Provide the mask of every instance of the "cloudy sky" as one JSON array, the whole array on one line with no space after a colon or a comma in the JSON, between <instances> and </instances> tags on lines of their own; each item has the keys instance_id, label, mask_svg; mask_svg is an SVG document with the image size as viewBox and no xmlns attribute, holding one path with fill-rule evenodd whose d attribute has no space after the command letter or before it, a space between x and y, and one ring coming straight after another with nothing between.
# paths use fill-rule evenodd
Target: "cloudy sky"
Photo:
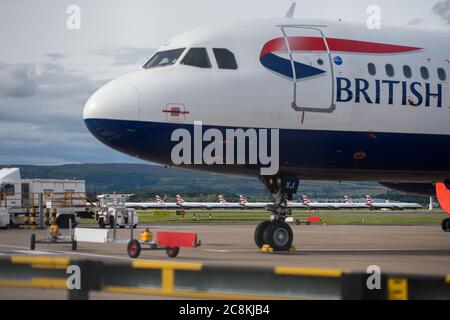
<instances>
[{"instance_id":1,"label":"cloudy sky","mask_svg":"<svg viewBox=\"0 0 450 320\"><path fill-rule=\"evenodd\" d=\"M87 131L82 121L82 109L89 96L105 82L123 73L140 67L155 49L172 37L188 29L222 20L284 16L292 0L229 0L225 1L201 0L52 0L1 0L0 5L0 39L2 43L0 53L0 164L59 164L68 163L139 162L132 158L109 149L98 142ZM381 9L383 23L425 28L450 29L450 0L321 0L307 1L297 1L296 17L315 17L365 22L367 18L366 10L369 5L378 5ZM68 9L72 4L80 7L81 29L71 30L67 29Z\"/></svg>"}]
</instances>

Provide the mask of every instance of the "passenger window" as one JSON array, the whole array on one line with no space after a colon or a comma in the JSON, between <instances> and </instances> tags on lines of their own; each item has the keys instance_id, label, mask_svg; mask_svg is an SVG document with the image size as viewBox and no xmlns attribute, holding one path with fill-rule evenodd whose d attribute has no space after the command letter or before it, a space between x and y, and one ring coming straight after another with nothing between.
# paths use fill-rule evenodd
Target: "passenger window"
<instances>
[{"instance_id":1,"label":"passenger window","mask_svg":"<svg viewBox=\"0 0 450 320\"><path fill-rule=\"evenodd\" d=\"M203 68L211 68L211 64L206 50L205 48L191 48L183 59L181 63L185 65L193 66Z\"/></svg>"},{"instance_id":2,"label":"passenger window","mask_svg":"<svg viewBox=\"0 0 450 320\"><path fill-rule=\"evenodd\" d=\"M430 79L429 78L429 73L428 68L424 67L421 67L420 71L421 73L422 78L426 80Z\"/></svg>"},{"instance_id":3,"label":"passenger window","mask_svg":"<svg viewBox=\"0 0 450 320\"><path fill-rule=\"evenodd\" d=\"M411 78L412 76L412 70L410 66L407 65L403 66L404 77L405 76L407 78Z\"/></svg>"},{"instance_id":4,"label":"passenger window","mask_svg":"<svg viewBox=\"0 0 450 320\"><path fill-rule=\"evenodd\" d=\"M438 74L439 80L444 81L446 81L446 73L444 69L442 68L438 68L437 73L438 71Z\"/></svg>"},{"instance_id":5,"label":"passenger window","mask_svg":"<svg viewBox=\"0 0 450 320\"><path fill-rule=\"evenodd\" d=\"M156 67L161 67L175 64L178 59L185 49L186 48L181 48L179 49L170 50L164 51L156 52L144 66L145 69L148 69Z\"/></svg>"},{"instance_id":6,"label":"passenger window","mask_svg":"<svg viewBox=\"0 0 450 320\"><path fill-rule=\"evenodd\" d=\"M235 58L234 54L230 51L227 49L217 48L213 48L213 52L215 56L219 69L230 69L234 70L238 68Z\"/></svg>"},{"instance_id":7,"label":"passenger window","mask_svg":"<svg viewBox=\"0 0 450 320\"><path fill-rule=\"evenodd\" d=\"M368 66L368 70L369 74L373 76L376 75L376 67L373 63L369 63Z\"/></svg>"},{"instance_id":8,"label":"passenger window","mask_svg":"<svg viewBox=\"0 0 450 320\"><path fill-rule=\"evenodd\" d=\"M393 77L395 74L394 67L390 64L386 64L385 69L386 69L386 73L389 77Z\"/></svg>"}]
</instances>

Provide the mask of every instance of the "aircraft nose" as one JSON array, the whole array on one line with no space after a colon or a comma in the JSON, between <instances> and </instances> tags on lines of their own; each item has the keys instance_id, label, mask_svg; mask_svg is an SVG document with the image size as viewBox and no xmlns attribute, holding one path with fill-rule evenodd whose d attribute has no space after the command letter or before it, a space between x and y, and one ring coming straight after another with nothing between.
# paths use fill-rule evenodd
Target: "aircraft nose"
<instances>
[{"instance_id":1,"label":"aircraft nose","mask_svg":"<svg viewBox=\"0 0 450 320\"><path fill-rule=\"evenodd\" d=\"M87 102L84 108L83 115L84 120L91 119L113 119L138 120L139 112L139 93L136 87L128 83L119 81L112 81L107 84L94 93Z\"/></svg>"},{"instance_id":2,"label":"aircraft nose","mask_svg":"<svg viewBox=\"0 0 450 320\"><path fill-rule=\"evenodd\" d=\"M89 131L99 140L109 145L111 142L110 140L116 135L113 131L111 125L118 119L123 120L134 121L139 120L139 93L136 87L129 82L123 79L118 79L108 83L92 95L84 107L83 116L85 124Z\"/></svg>"}]
</instances>

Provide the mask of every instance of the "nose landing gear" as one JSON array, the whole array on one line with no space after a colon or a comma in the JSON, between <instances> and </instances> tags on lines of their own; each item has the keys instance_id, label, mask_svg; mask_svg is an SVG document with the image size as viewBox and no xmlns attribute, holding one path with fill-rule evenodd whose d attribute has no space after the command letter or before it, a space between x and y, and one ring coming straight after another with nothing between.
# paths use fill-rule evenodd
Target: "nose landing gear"
<instances>
[{"instance_id":1,"label":"nose landing gear","mask_svg":"<svg viewBox=\"0 0 450 320\"><path fill-rule=\"evenodd\" d=\"M285 222L286 216L291 215L291 210L287 208L287 200L292 200L292 196L297 190L299 182L297 178L293 177L261 177L260 179L268 190L273 196L273 204L269 205L266 209L272 213L273 220L260 223L257 227L255 231L254 237L256 245L260 248L262 248L264 244L270 245L273 251L287 251L291 249L293 240L293 232L289 225Z\"/></svg>"}]
</instances>

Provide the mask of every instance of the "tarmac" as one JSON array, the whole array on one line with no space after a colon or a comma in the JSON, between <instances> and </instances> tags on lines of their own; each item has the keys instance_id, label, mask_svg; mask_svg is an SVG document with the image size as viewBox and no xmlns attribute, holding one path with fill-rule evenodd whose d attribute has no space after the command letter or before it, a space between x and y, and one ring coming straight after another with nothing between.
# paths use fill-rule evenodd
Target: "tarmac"
<instances>
[{"instance_id":1,"label":"tarmac","mask_svg":"<svg viewBox=\"0 0 450 320\"><path fill-rule=\"evenodd\" d=\"M320 225L293 225L295 252L262 253L254 245L253 234L256 226L252 224L208 224L184 223L169 225L147 225L152 232L165 231L196 232L203 245L197 248L182 248L177 258L168 258L165 251L143 251L138 259L204 263L208 265L226 265L260 267L289 266L311 268L337 268L352 271L365 271L369 265L378 265L383 272L434 275L450 275L450 233L443 232L438 224L426 225L330 225L326 226ZM35 252L29 249L31 233L36 233L38 239L46 237L46 231L38 230L34 231L17 229L0 231L0 257L14 255L30 255L61 256L83 259L96 259L112 261L122 260L131 261L126 252L126 244L100 244L79 242L77 251L72 251L69 244L37 244ZM117 237L128 240L131 232L127 229L117 229ZM136 239L145 226L141 225L133 232ZM63 230L64 234L68 235L68 230Z\"/></svg>"}]
</instances>

